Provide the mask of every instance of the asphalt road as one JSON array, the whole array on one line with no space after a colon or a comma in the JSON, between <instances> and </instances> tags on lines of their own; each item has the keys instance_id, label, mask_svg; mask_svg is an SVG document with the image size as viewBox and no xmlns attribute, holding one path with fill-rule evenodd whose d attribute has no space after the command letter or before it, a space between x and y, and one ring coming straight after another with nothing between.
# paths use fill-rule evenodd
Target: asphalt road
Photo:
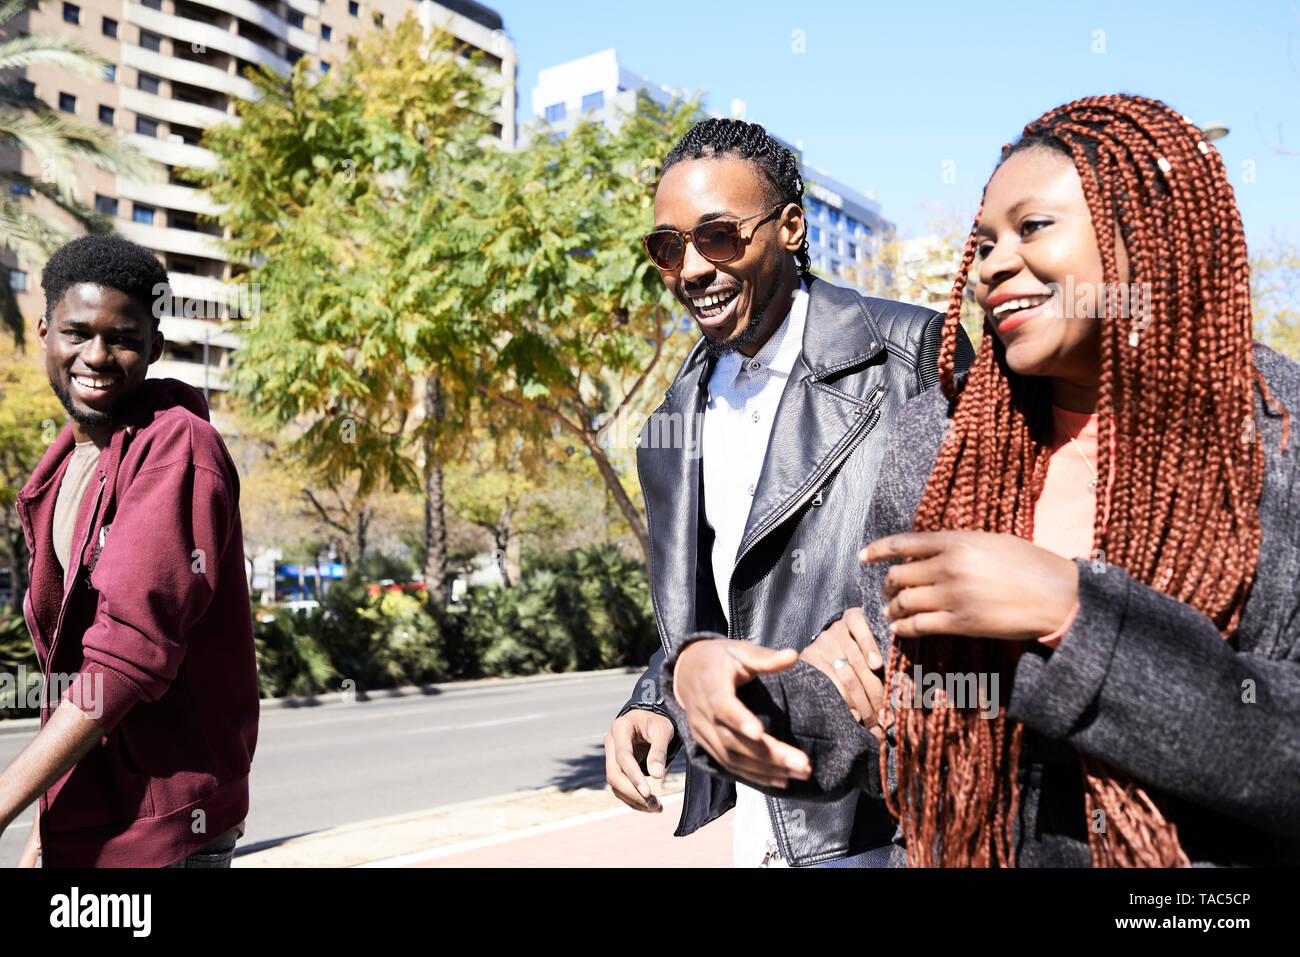
<instances>
[{"instance_id":1,"label":"asphalt road","mask_svg":"<svg viewBox=\"0 0 1300 957\"><path fill-rule=\"evenodd\" d=\"M603 738L611 720L633 690L637 675L622 670L530 682L476 683L432 693L312 707L263 710L251 781L251 808L241 849L326 828L513 792L552 786L574 786L604 779ZM0 837L0 867L15 864L32 821L29 810ZM0 766L8 765L33 735L0 733Z\"/></svg>"}]
</instances>

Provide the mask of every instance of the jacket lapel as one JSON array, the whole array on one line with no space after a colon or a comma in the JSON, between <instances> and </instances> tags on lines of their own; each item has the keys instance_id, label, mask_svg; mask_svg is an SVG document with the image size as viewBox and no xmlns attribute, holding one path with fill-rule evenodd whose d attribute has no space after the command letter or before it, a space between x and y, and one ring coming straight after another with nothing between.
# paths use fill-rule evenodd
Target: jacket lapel
<instances>
[{"instance_id":1,"label":"jacket lapel","mask_svg":"<svg viewBox=\"0 0 1300 957\"><path fill-rule=\"evenodd\" d=\"M682 371L668 391L664 402L648 419L637 440L637 459L647 517L651 552L652 598L663 644L668 651L672 642L695 629L699 534L702 419L707 399L707 383L713 364L698 345L685 361ZM660 596L672 598L661 602Z\"/></svg>"},{"instance_id":2,"label":"jacket lapel","mask_svg":"<svg viewBox=\"0 0 1300 957\"><path fill-rule=\"evenodd\" d=\"M737 558L737 566L747 551L802 503L813 496L824 481L833 458L852 445L869 426L878 396L845 393L822 380L835 373L869 360L884 350L884 338L855 292L820 281L810 280L810 297L802 347L782 395Z\"/></svg>"}]
</instances>

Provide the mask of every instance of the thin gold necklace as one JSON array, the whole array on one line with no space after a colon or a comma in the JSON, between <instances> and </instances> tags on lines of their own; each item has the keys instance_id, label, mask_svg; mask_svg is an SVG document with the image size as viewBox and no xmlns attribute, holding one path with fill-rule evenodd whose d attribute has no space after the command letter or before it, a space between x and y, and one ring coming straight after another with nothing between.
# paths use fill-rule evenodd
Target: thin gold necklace
<instances>
[{"instance_id":1,"label":"thin gold necklace","mask_svg":"<svg viewBox=\"0 0 1300 957\"><path fill-rule=\"evenodd\" d=\"M1099 476L1097 471L1075 438L1071 436L1070 441L1087 466L1093 477L1088 486L1088 490L1093 494L1097 494L1099 490Z\"/></svg>"}]
</instances>

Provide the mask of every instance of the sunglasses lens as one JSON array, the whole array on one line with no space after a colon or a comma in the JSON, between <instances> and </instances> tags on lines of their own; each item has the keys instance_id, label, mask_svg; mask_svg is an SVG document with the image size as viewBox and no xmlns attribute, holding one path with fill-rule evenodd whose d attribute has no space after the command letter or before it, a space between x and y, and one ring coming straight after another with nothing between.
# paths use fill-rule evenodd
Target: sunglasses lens
<instances>
[{"instance_id":1,"label":"sunglasses lens","mask_svg":"<svg viewBox=\"0 0 1300 957\"><path fill-rule=\"evenodd\" d=\"M695 233L696 246L702 256L714 262L724 262L734 258L739 248L739 229L736 223L724 221L702 224Z\"/></svg>"},{"instance_id":2,"label":"sunglasses lens","mask_svg":"<svg viewBox=\"0 0 1300 957\"><path fill-rule=\"evenodd\" d=\"M665 230L652 233L645 239L645 246L648 254L657 267L668 270L674 269L681 263L684 251L684 244L680 234Z\"/></svg>"}]
</instances>

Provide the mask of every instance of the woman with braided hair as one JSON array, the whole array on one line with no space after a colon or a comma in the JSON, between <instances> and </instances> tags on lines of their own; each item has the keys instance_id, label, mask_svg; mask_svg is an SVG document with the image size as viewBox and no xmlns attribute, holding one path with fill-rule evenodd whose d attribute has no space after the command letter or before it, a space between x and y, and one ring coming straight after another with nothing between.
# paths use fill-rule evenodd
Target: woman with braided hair
<instances>
[{"instance_id":1,"label":"woman with braided hair","mask_svg":"<svg viewBox=\"0 0 1300 957\"><path fill-rule=\"evenodd\" d=\"M966 244L948 308L940 388L910 401L882 467L865 530L861 581L864 613L884 655L886 700L877 720L856 721L827 678L804 663L755 678L741 693L775 736L805 750L813 775L768 792L829 800L856 788L882 796L899 822L894 863L912 866L1161 866L1300 863L1300 529L1291 511L1291 488L1300 476L1286 409L1300 407L1300 367L1252 340L1246 243L1223 161L1190 121L1151 98L1113 95L1081 99L1046 113L1003 151ZM969 374L955 374L951 359L964 291L978 261L975 298L985 312L985 334ZM690 648L665 664L665 676L700 683ZM720 773L689 739L691 758Z\"/></svg>"}]
</instances>

